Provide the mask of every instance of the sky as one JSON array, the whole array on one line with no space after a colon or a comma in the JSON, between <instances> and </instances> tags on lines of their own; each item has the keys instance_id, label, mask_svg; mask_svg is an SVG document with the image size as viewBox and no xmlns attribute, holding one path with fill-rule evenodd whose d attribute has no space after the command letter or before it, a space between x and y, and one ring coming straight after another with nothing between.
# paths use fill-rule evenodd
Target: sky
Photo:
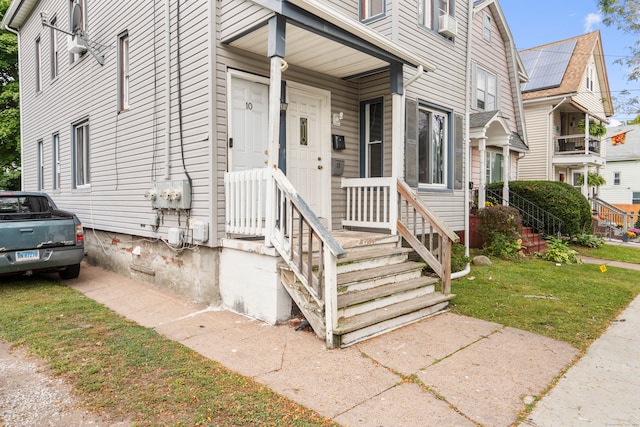
<instances>
[{"instance_id":1,"label":"sky","mask_svg":"<svg viewBox=\"0 0 640 427\"><path fill-rule=\"evenodd\" d=\"M534 2L519 0L498 0L503 11L518 50L522 50L581 35L591 31L600 30L603 46L611 95L615 97L623 90L628 90L632 96L640 96L640 81L628 81L627 77L628 71L626 66L613 63L618 59L629 56L629 51L628 47L634 44L635 38L613 27L607 27L601 21L598 8L595 0L538 0ZM615 110L614 115L610 120L613 126L624 120L631 120L635 118L635 114L626 114Z\"/></svg>"}]
</instances>

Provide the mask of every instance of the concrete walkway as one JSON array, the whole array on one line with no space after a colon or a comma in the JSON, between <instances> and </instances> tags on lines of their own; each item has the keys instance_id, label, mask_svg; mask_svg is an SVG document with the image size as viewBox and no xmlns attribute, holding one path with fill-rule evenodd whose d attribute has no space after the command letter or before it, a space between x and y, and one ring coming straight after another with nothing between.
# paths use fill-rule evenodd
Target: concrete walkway
<instances>
[{"instance_id":1,"label":"concrete walkway","mask_svg":"<svg viewBox=\"0 0 640 427\"><path fill-rule=\"evenodd\" d=\"M577 357L577 350L566 343L498 324L449 313L435 316L345 349L329 350L312 332L298 331L288 325L270 326L230 312L197 305L146 284L85 264L79 278L64 282L118 313L181 343L239 373L252 378L294 401L344 425L355 426L509 426L517 422L518 414L560 374Z\"/></svg>"},{"instance_id":2,"label":"concrete walkway","mask_svg":"<svg viewBox=\"0 0 640 427\"><path fill-rule=\"evenodd\" d=\"M618 317L602 336L591 345L584 356L560 379L558 383L536 406L523 426L551 427L560 426L640 426L640 297L637 297ZM598 259L583 256L582 260L586 263L640 270L640 265Z\"/></svg>"}]
</instances>

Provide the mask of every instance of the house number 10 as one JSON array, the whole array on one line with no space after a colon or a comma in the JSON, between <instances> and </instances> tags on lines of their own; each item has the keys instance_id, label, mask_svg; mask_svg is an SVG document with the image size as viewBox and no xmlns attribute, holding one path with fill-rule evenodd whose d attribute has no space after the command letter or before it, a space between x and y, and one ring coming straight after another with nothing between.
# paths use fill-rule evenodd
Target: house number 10
<instances>
[{"instance_id":1,"label":"house number 10","mask_svg":"<svg viewBox=\"0 0 640 427\"><path fill-rule=\"evenodd\" d=\"M253 106L251 102L246 102L245 105L247 110L252 110Z\"/></svg>"}]
</instances>

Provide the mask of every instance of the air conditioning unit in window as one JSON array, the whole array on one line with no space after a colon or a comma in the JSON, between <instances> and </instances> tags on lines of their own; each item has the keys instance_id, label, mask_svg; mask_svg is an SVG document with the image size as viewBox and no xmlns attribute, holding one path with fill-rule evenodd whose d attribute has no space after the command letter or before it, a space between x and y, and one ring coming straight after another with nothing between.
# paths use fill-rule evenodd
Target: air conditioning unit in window
<instances>
[{"instance_id":1,"label":"air conditioning unit in window","mask_svg":"<svg viewBox=\"0 0 640 427\"><path fill-rule=\"evenodd\" d=\"M67 38L67 48L70 53L79 54L86 52L87 48L84 41L78 36L74 36L68 35Z\"/></svg>"},{"instance_id":2,"label":"air conditioning unit in window","mask_svg":"<svg viewBox=\"0 0 640 427\"><path fill-rule=\"evenodd\" d=\"M447 14L439 16L439 23L438 32L446 37L453 37L457 35L457 22L454 17Z\"/></svg>"}]
</instances>

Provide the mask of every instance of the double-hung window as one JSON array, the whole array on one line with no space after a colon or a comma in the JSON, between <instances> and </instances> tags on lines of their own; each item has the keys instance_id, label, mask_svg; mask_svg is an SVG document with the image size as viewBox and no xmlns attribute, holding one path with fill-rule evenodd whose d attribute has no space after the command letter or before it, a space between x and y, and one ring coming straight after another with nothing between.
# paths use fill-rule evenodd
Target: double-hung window
<instances>
[{"instance_id":1,"label":"double-hung window","mask_svg":"<svg viewBox=\"0 0 640 427\"><path fill-rule=\"evenodd\" d=\"M405 139L405 180L409 185L425 189L462 189L463 174L462 170L463 162L463 126L462 117L449 110L442 109L434 105L407 97L406 102Z\"/></svg>"},{"instance_id":2,"label":"double-hung window","mask_svg":"<svg viewBox=\"0 0 640 427\"><path fill-rule=\"evenodd\" d=\"M640 204L640 192L633 192L632 195L632 204Z\"/></svg>"},{"instance_id":3,"label":"double-hung window","mask_svg":"<svg viewBox=\"0 0 640 427\"><path fill-rule=\"evenodd\" d=\"M453 0L418 0L418 20L419 24L427 28L435 30L439 28L439 18L444 15L449 15L453 16Z\"/></svg>"},{"instance_id":4,"label":"double-hung window","mask_svg":"<svg viewBox=\"0 0 640 427\"><path fill-rule=\"evenodd\" d=\"M58 132L52 135L52 190L60 190L60 155L59 136Z\"/></svg>"},{"instance_id":5,"label":"double-hung window","mask_svg":"<svg viewBox=\"0 0 640 427\"><path fill-rule=\"evenodd\" d=\"M37 178L38 180L37 187L38 191L42 191L44 188L44 152L43 141L39 140L37 143L37 152L38 170L38 174Z\"/></svg>"},{"instance_id":6,"label":"double-hung window","mask_svg":"<svg viewBox=\"0 0 640 427\"><path fill-rule=\"evenodd\" d=\"M485 12L483 16L483 39L487 42L491 43L492 29L492 21L491 16L490 14Z\"/></svg>"},{"instance_id":7,"label":"double-hung window","mask_svg":"<svg viewBox=\"0 0 640 427\"><path fill-rule=\"evenodd\" d=\"M129 61L129 37L128 32L123 32L118 38L118 80L117 78L118 86L118 111L122 112L129 108L129 93L130 84Z\"/></svg>"},{"instance_id":8,"label":"double-hung window","mask_svg":"<svg viewBox=\"0 0 640 427\"><path fill-rule=\"evenodd\" d=\"M73 148L74 188L80 188L90 186L90 150L89 127L89 120L86 119L76 123L72 126L73 136Z\"/></svg>"},{"instance_id":9,"label":"double-hung window","mask_svg":"<svg viewBox=\"0 0 640 427\"><path fill-rule=\"evenodd\" d=\"M613 172L613 185L618 185L618 187L621 183L621 173L619 172Z\"/></svg>"},{"instance_id":10,"label":"double-hung window","mask_svg":"<svg viewBox=\"0 0 640 427\"><path fill-rule=\"evenodd\" d=\"M385 0L360 0L360 21L366 21L375 18L383 16L385 13Z\"/></svg>"},{"instance_id":11,"label":"double-hung window","mask_svg":"<svg viewBox=\"0 0 640 427\"><path fill-rule=\"evenodd\" d=\"M497 102L497 89L498 85L497 80L497 76L479 67L476 67L476 97L475 107L480 110L489 111L493 111L498 109Z\"/></svg>"},{"instance_id":12,"label":"double-hung window","mask_svg":"<svg viewBox=\"0 0 640 427\"><path fill-rule=\"evenodd\" d=\"M587 70L586 85L586 89L591 92L593 92L593 88L594 74L594 69L593 65L589 65Z\"/></svg>"},{"instance_id":13,"label":"double-hung window","mask_svg":"<svg viewBox=\"0 0 640 427\"><path fill-rule=\"evenodd\" d=\"M363 116L365 121L364 125L365 157L365 165L366 177L383 177L383 102L381 98L376 100L364 102L363 105L364 112Z\"/></svg>"}]
</instances>

